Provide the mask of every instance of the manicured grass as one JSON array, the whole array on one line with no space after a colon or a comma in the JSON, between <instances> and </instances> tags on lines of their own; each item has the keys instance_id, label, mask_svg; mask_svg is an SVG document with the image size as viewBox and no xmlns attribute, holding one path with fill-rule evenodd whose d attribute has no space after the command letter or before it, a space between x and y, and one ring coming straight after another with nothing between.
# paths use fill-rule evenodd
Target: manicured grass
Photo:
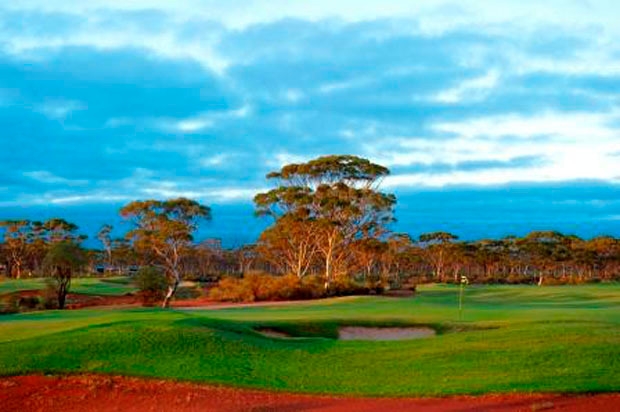
<instances>
[{"instance_id":1,"label":"manicured grass","mask_svg":"<svg viewBox=\"0 0 620 412\"><path fill-rule=\"evenodd\" d=\"M132 284L129 278L123 277L112 277L108 278L76 278L72 280L70 291L72 293L76 293L96 295L122 295L128 293L135 292L136 288ZM23 290L38 290L46 288L46 278L32 278L30 279L8 279L0 280L0 295L11 293Z\"/></svg>"},{"instance_id":2,"label":"manicured grass","mask_svg":"<svg viewBox=\"0 0 620 412\"><path fill-rule=\"evenodd\" d=\"M221 310L167 311L156 309L92 310L34 313L0 317L0 374L95 372L180 379L239 386L303 392L391 396L469 394L518 391L591 392L620 390L620 284L557 287L511 286L472 286L467 289L463 322L457 322L456 289L449 286L422 287L418 297L401 299L374 297L336 299L285 306L242 308ZM339 324L423 324L435 326L441 332L435 338L393 342L338 341L333 339ZM271 326L308 338L291 340L264 337L253 330L259 326Z\"/></svg>"}]
</instances>

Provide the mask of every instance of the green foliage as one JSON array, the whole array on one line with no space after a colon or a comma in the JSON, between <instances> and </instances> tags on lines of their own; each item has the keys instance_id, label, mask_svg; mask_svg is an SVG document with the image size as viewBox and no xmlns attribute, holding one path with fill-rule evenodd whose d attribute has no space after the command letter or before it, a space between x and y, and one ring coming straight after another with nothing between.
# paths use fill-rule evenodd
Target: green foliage
<instances>
[{"instance_id":1,"label":"green foliage","mask_svg":"<svg viewBox=\"0 0 620 412\"><path fill-rule=\"evenodd\" d=\"M164 273L159 269L152 267L143 267L138 272L135 278L135 283L139 291L144 306L152 306L159 302L164 298L166 290L168 286L168 281Z\"/></svg>"},{"instance_id":2,"label":"green foliage","mask_svg":"<svg viewBox=\"0 0 620 412\"><path fill-rule=\"evenodd\" d=\"M59 241L51 246L43 261L43 267L48 271L55 281L55 289L59 308L63 309L65 305L66 296L69 290L71 281L73 274L86 264L87 258L83 249L77 244L72 241Z\"/></svg>"}]
</instances>

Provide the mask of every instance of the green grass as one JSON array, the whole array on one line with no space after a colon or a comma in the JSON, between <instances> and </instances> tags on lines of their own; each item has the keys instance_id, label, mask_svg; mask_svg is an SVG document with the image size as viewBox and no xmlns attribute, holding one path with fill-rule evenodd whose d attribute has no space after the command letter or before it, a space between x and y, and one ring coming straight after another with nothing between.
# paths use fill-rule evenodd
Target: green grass
<instances>
[{"instance_id":1,"label":"green grass","mask_svg":"<svg viewBox=\"0 0 620 412\"><path fill-rule=\"evenodd\" d=\"M136 288L131 283L128 277L113 277L109 278L76 278L72 280L72 284L70 290L71 293L76 293L96 295L122 295L128 293L135 292ZM0 296L6 294L26 290L40 290L46 287L46 278L32 278L30 279L8 279L0 280Z\"/></svg>"},{"instance_id":2,"label":"green grass","mask_svg":"<svg viewBox=\"0 0 620 412\"><path fill-rule=\"evenodd\" d=\"M40 312L0 317L0 374L9 375L37 372L56 373L92 372L166 378L299 392L391 396L474 394L493 392L595 392L620 390L620 284L548 287L522 286L472 286L467 289L463 322L457 322L457 290L449 286L424 286L417 297L401 299L373 297L335 299L284 306L241 308L221 310L166 311L157 309L92 310ZM338 341L333 339L340 324L408 324L431 325L440 331L435 338L393 342ZM253 329L260 326L274 327L305 338L290 340L264 337Z\"/></svg>"}]
</instances>

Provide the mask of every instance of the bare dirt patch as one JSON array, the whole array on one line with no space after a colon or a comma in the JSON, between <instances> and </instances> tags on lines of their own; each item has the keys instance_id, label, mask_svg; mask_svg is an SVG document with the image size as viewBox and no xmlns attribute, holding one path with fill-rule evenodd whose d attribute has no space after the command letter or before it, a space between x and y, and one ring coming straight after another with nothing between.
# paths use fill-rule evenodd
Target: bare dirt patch
<instances>
[{"instance_id":1,"label":"bare dirt patch","mask_svg":"<svg viewBox=\"0 0 620 412\"><path fill-rule=\"evenodd\" d=\"M68 309L78 309L99 306L123 306L139 304L140 300L137 296L132 294L120 295L96 295L73 293L68 293L65 308ZM24 290L5 295L6 296L14 296L18 299L37 297L43 299L45 291L41 290Z\"/></svg>"},{"instance_id":2,"label":"bare dirt patch","mask_svg":"<svg viewBox=\"0 0 620 412\"><path fill-rule=\"evenodd\" d=\"M227 412L250 411L326 411L332 412L349 411L388 411L399 412L420 410L429 411L496 411L500 412L521 411L559 410L571 412L594 412L620 410L620 394L576 395L530 394L490 395L474 397L424 398L365 398L316 396L231 388L158 380L92 375L60 377L34 375L0 379L0 409L4 411L41 411L60 412L75 410L90 412L103 411L223 411Z\"/></svg>"},{"instance_id":3,"label":"bare dirt patch","mask_svg":"<svg viewBox=\"0 0 620 412\"><path fill-rule=\"evenodd\" d=\"M367 340L378 341L383 340L387 341L417 339L427 338L437 335L434 329L427 327L367 327L348 326L339 328L339 340Z\"/></svg>"}]
</instances>

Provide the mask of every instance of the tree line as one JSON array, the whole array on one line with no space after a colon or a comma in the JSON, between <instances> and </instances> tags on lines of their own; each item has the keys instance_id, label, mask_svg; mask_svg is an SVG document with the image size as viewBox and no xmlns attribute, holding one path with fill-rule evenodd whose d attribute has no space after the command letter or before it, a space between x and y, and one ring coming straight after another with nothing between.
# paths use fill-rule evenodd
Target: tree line
<instances>
[{"instance_id":1,"label":"tree line","mask_svg":"<svg viewBox=\"0 0 620 412\"><path fill-rule=\"evenodd\" d=\"M444 232L426 233L415 239L406 234L392 232L396 196L381 191L381 182L390 173L387 168L355 156L324 156L305 163L287 165L267 175L267 179L275 184L273 189L255 196L256 214L273 221L254 244L225 250L215 238L196 243L193 236L200 224L212 218L210 208L192 199L148 200L131 202L120 209L119 214L131 224L131 229L121 238L112 238L113 227L105 224L96 236L102 249L86 250L79 246L86 237L79 234L77 225L62 219L53 219L43 222L24 220L6 220L1 222L0 263L6 275L14 278L64 273L64 279L73 271L113 273L123 274L144 266L159 268L168 280L163 305L168 305L183 278L191 278L214 282L225 276L241 277L254 272L305 279L319 279L326 296L346 284L366 285L369 290L396 289L422 282L458 282L462 275L474 282L521 283L569 283L618 279L620 275L620 239L610 236L583 239L553 231L536 231L522 237L460 241L456 235ZM67 255L82 255L72 261Z\"/></svg>"}]
</instances>

